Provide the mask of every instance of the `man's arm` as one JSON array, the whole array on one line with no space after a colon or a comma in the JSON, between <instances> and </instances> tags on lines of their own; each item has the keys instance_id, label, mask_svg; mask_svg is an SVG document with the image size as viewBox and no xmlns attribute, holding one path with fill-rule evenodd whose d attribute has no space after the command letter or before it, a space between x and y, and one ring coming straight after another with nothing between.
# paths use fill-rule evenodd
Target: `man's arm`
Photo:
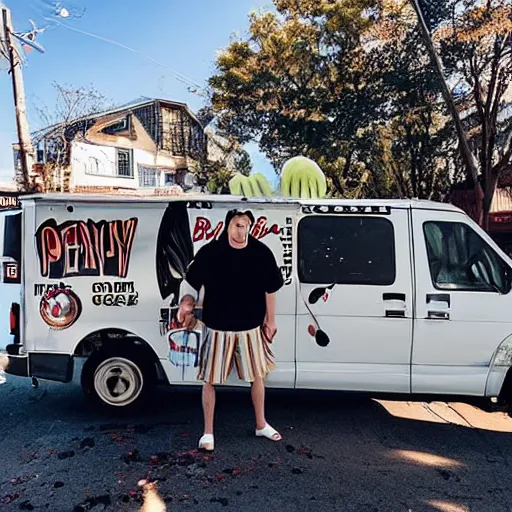
<instances>
[{"instance_id":1,"label":"man's arm","mask_svg":"<svg viewBox=\"0 0 512 512\"><path fill-rule=\"evenodd\" d=\"M265 288L266 294L266 313L263 327L264 333L270 343L272 342L277 332L277 327L275 321L276 297L277 293L284 283L283 277L273 254L269 248L266 248L266 262L267 262L265 270L266 276L266 284Z\"/></svg>"},{"instance_id":2,"label":"man's arm","mask_svg":"<svg viewBox=\"0 0 512 512\"><path fill-rule=\"evenodd\" d=\"M265 323L268 323L275 324L275 310L276 298L276 294L275 292L273 293L266 293L266 308Z\"/></svg>"},{"instance_id":3,"label":"man's arm","mask_svg":"<svg viewBox=\"0 0 512 512\"><path fill-rule=\"evenodd\" d=\"M276 292L272 293L266 293L266 313L264 322L263 327L265 336L266 336L268 341L272 342L277 332L277 327L275 321L275 312L276 296Z\"/></svg>"}]
</instances>

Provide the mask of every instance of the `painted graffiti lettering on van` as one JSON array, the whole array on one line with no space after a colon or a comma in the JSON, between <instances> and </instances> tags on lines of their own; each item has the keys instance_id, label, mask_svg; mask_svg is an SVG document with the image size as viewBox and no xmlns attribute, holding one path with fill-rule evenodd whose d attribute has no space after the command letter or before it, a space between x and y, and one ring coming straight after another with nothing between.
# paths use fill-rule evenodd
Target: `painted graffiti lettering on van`
<instances>
[{"instance_id":1,"label":"painted graffiti lettering on van","mask_svg":"<svg viewBox=\"0 0 512 512\"><path fill-rule=\"evenodd\" d=\"M41 276L57 279L76 276L113 276L123 278L127 276L130 257L138 221L137 217L127 220L101 221L95 222L90 219L86 221L68 221L58 225L55 219L49 219L40 226L36 233L36 240Z\"/></svg>"},{"instance_id":2,"label":"painted graffiti lettering on van","mask_svg":"<svg viewBox=\"0 0 512 512\"><path fill-rule=\"evenodd\" d=\"M280 237L283 249L283 265L281 266L281 270L283 277L285 285L290 285L292 281L292 266L293 256L292 252L293 244L292 236L293 232L293 220L291 217L287 217L285 222L285 226L282 227L280 231Z\"/></svg>"},{"instance_id":3,"label":"painted graffiti lettering on van","mask_svg":"<svg viewBox=\"0 0 512 512\"><path fill-rule=\"evenodd\" d=\"M135 288L134 282L97 282L92 284L92 303L96 306L112 306L116 307L125 306L137 306L139 295Z\"/></svg>"},{"instance_id":4,"label":"painted graffiti lettering on van","mask_svg":"<svg viewBox=\"0 0 512 512\"><path fill-rule=\"evenodd\" d=\"M193 232L193 242L197 242L205 240L209 241L213 239L218 239L223 230L224 224L223 220L219 222L214 227L209 219L201 216L197 216ZM261 239L270 234L280 235L280 229L277 224L268 225L268 219L264 216L259 216L251 230L251 235L257 239Z\"/></svg>"},{"instance_id":5,"label":"painted graffiti lettering on van","mask_svg":"<svg viewBox=\"0 0 512 512\"><path fill-rule=\"evenodd\" d=\"M196 220L193 232L193 242L196 242L204 240L209 241L212 239L217 239L222 231L223 226L223 222L218 223L214 229L210 220L204 217L198 216Z\"/></svg>"}]
</instances>

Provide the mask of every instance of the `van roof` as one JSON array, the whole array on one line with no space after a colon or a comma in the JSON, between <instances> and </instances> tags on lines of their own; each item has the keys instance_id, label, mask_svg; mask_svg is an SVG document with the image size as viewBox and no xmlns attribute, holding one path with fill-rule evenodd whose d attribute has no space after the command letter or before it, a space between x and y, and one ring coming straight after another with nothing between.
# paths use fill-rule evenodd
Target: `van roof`
<instances>
[{"instance_id":1,"label":"van roof","mask_svg":"<svg viewBox=\"0 0 512 512\"><path fill-rule=\"evenodd\" d=\"M72 203L166 203L177 201L202 202L220 203L269 204L283 206L289 205L300 206L319 206L323 205L338 206L382 206L403 209L423 209L461 212L462 210L449 203L443 203L425 200L413 199L296 199L275 197L271 198L260 198L252 197L248 198L230 195L206 195L208 194L165 196L137 196L98 194L59 194L48 193L44 194L34 194L19 197L22 203L31 202L63 202L67 204Z\"/></svg>"}]
</instances>

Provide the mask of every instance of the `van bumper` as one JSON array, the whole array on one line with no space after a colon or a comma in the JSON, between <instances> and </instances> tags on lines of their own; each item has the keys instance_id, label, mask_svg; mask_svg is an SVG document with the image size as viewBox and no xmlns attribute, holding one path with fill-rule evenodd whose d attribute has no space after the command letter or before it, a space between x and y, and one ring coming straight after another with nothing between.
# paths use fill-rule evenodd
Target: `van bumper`
<instances>
[{"instance_id":1,"label":"van bumper","mask_svg":"<svg viewBox=\"0 0 512 512\"><path fill-rule=\"evenodd\" d=\"M67 383L71 381L73 376L73 357L67 354L41 353L33 353L20 355L1 354L2 358L7 358L7 367L4 371L11 375L26 377L34 377L52 381Z\"/></svg>"},{"instance_id":2,"label":"van bumper","mask_svg":"<svg viewBox=\"0 0 512 512\"><path fill-rule=\"evenodd\" d=\"M0 356L0 362L4 363L2 362L5 360L7 366L4 369L7 374L24 377L29 377L28 364L28 355L8 355L2 353Z\"/></svg>"}]
</instances>

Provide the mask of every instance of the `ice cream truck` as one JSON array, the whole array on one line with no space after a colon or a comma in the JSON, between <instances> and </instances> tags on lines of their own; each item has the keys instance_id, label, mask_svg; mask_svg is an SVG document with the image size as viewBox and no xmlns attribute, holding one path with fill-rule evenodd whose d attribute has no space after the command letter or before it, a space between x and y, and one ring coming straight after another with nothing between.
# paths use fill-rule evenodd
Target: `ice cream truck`
<instances>
[{"instance_id":1,"label":"ice cream truck","mask_svg":"<svg viewBox=\"0 0 512 512\"><path fill-rule=\"evenodd\" d=\"M277 368L266 378L269 388L328 390L509 399L512 386L512 261L477 224L452 205L415 200L321 200L259 199L230 196L188 196L144 198L45 194L23 197L21 211L3 220L9 243L4 245L4 253L17 268L21 293L11 306L8 374L70 383L78 367L84 393L109 408L130 408L142 403L157 384L184 385L197 384L198 356L202 342L202 330L181 327L174 321L188 266L200 247L219 238L228 211L234 209L250 210L255 220L250 234L270 247L283 275L284 285L277 294L276 311L277 334L272 346ZM226 385L243 385L233 376ZM194 307L201 318L201 297Z\"/></svg>"}]
</instances>

